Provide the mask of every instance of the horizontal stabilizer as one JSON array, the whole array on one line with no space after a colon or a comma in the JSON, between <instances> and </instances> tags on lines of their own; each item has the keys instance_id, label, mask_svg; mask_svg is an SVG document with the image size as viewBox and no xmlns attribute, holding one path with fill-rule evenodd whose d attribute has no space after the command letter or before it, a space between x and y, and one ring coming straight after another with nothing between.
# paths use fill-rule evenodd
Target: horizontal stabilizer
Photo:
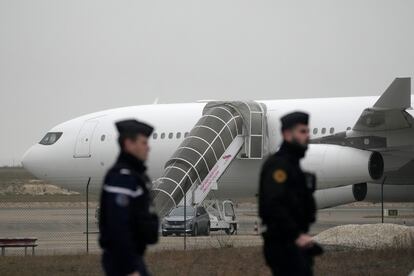
<instances>
[{"instance_id":1,"label":"horizontal stabilizer","mask_svg":"<svg viewBox=\"0 0 414 276\"><path fill-rule=\"evenodd\" d=\"M382 95L377 101L374 105L374 108L395 109L404 110L411 107L411 78L396 78Z\"/></svg>"}]
</instances>

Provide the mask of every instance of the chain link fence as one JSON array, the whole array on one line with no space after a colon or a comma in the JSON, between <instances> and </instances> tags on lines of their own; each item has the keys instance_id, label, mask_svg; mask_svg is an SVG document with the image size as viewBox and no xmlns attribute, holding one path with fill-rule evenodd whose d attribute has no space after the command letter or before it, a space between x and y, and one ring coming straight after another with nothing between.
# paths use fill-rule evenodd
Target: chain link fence
<instances>
[{"instance_id":1,"label":"chain link fence","mask_svg":"<svg viewBox=\"0 0 414 276\"><path fill-rule=\"evenodd\" d=\"M87 181L83 187L69 190L37 180L22 168L0 168L0 239L9 238L36 238L35 254L39 255L101 253L97 242L98 234L97 210L101 187L101 183L88 185ZM237 235L228 235L223 231L211 232L210 236L188 237L184 240L182 236L175 236L161 237L157 245L151 246L149 250L170 250L195 249L216 247L221 248L225 247L258 246L262 245L260 221L257 216L257 206L255 197L250 199L240 200L235 203L235 211L238 224ZM346 224L377 223L381 222L381 204L374 204L362 202L318 211L318 222L311 228L311 233L315 234L337 225ZM385 203L385 209L399 210L397 216L385 216L385 222L409 225L414 225L414 203ZM26 254L24 248L6 248L6 255L21 255ZM27 253L31 254L30 247Z\"/></svg>"},{"instance_id":2,"label":"chain link fence","mask_svg":"<svg viewBox=\"0 0 414 276\"><path fill-rule=\"evenodd\" d=\"M98 233L97 220L95 216L100 194L100 185L91 185L86 190L87 182L83 188L72 190L64 189L52 184L42 182L34 178L22 168L0 168L0 238L36 238L35 254L69 254L91 252L99 252L97 241ZM24 254L24 248L6 248L6 255L15 254Z\"/></svg>"},{"instance_id":3,"label":"chain link fence","mask_svg":"<svg viewBox=\"0 0 414 276\"><path fill-rule=\"evenodd\" d=\"M100 249L97 240L99 236L97 215L101 188L101 183L96 184L87 181L83 187L67 189L35 179L32 175L20 167L0 168L0 239L9 238L36 238L35 255L64 254L99 253ZM239 222L238 236L228 235L223 231L212 232L210 237L192 237L188 235L186 240L183 236L160 237L160 241L157 245L150 248L150 250L181 249L209 248L214 247L232 247L236 240L244 240L237 242L247 245L257 245L262 243L258 233L258 223L256 207L255 203L246 203L240 208L236 208L236 213L242 213L246 215L244 220ZM6 255L20 255L25 253L24 248L6 248ZM29 255L32 250L28 250Z\"/></svg>"}]
</instances>

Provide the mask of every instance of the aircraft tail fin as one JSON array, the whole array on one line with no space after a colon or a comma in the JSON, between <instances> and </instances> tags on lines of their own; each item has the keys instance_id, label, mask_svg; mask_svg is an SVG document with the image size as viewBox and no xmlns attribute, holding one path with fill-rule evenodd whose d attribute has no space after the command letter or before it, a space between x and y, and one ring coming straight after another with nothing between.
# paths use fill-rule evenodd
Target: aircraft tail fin
<instances>
[{"instance_id":1,"label":"aircraft tail fin","mask_svg":"<svg viewBox=\"0 0 414 276\"><path fill-rule=\"evenodd\" d=\"M407 77L408 78L395 78L391 84L377 101L373 106L379 108L391 109L395 109L404 110L411 107L411 78Z\"/></svg>"}]
</instances>

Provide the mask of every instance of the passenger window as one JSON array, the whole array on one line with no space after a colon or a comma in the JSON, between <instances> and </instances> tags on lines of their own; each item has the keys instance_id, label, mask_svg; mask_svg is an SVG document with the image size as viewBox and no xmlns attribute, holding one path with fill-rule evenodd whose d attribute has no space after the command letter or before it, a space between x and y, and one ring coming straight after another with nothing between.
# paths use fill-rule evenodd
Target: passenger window
<instances>
[{"instance_id":1,"label":"passenger window","mask_svg":"<svg viewBox=\"0 0 414 276\"><path fill-rule=\"evenodd\" d=\"M181 137L181 132L177 132L176 137L178 139L182 138Z\"/></svg>"},{"instance_id":2,"label":"passenger window","mask_svg":"<svg viewBox=\"0 0 414 276\"><path fill-rule=\"evenodd\" d=\"M171 139L173 138L173 133L171 133L173 132L169 133L168 138Z\"/></svg>"},{"instance_id":3,"label":"passenger window","mask_svg":"<svg viewBox=\"0 0 414 276\"><path fill-rule=\"evenodd\" d=\"M165 137L165 133L161 133L161 139L164 139Z\"/></svg>"},{"instance_id":4,"label":"passenger window","mask_svg":"<svg viewBox=\"0 0 414 276\"><path fill-rule=\"evenodd\" d=\"M326 128L322 128L321 133L324 134L326 133Z\"/></svg>"},{"instance_id":5,"label":"passenger window","mask_svg":"<svg viewBox=\"0 0 414 276\"><path fill-rule=\"evenodd\" d=\"M316 128L313 129L313 134L317 135L316 134L318 133L318 129Z\"/></svg>"},{"instance_id":6,"label":"passenger window","mask_svg":"<svg viewBox=\"0 0 414 276\"><path fill-rule=\"evenodd\" d=\"M184 137L188 137L189 136L189 132L185 132L185 133Z\"/></svg>"},{"instance_id":7,"label":"passenger window","mask_svg":"<svg viewBox=\"0 0 414 276\"><path fill-rule=\"evenodd\" d=\"M157 133L153 133L153 138L154 140L157 139L158 135Z\"/></svg>"},{"instance_id":8,"label":"passenger window","mask_svg":"<svg viewBox=\"0 0 414 276\"><path fill-rule=\"evenodd\" d=\"M334 132L334 128L332 126L330 129L330 134L333 134Z\"/></svg>"},{"instance_id":9,"label":"passenger window","mask_svg":"<svg viewBox=\"0 0 414 276\"><path fill-rule=\"evenodd\" d=\"M351 130L351 127L347 127L346 131L347 129L347 131Z\"/></svg>"},{"instance_id":10,"label":"passenger window","mask_svg":"<svg viewBox=\"0 0 414 276\"><path fill-rule=\"evenodd\" d=\"M104 135L105 134L101 135L101 141L103 142L105 140L106 136Z\"/></svg>"}]
</instances>

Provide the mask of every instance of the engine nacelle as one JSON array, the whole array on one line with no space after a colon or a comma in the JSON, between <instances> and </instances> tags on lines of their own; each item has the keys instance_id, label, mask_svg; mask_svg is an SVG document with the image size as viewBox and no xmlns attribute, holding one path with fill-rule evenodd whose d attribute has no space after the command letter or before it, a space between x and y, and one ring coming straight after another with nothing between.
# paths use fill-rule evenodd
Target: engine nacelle
<instances>
[{"instance_id":1,"label":"engine nacelle","mask_svg":"<svg viewBox=\"0 0 414 276\"><path fill-rule=\"evenodd\" d=\"M315 173L317 176L317 189L324 189L360 183L365 183L380 179L382 177L384 170L384 162L381 154L377 152L367 151L344 146L323 144L311 144L301 164L304 170Z\"/></svg>"},{"instance_id":2,"label":"engine nacelle","mask_svg":"<svg viewBox=\"0 0 414 276\"><path fill-rule=\"evenodd\" d=\"M314 195L316 200L317 208L320 209L332 207L364 200L367 195L367 183L362 183L360 184L351 185L340 187L321 190L316 191Z\"/></svg>"}]
</instances>

